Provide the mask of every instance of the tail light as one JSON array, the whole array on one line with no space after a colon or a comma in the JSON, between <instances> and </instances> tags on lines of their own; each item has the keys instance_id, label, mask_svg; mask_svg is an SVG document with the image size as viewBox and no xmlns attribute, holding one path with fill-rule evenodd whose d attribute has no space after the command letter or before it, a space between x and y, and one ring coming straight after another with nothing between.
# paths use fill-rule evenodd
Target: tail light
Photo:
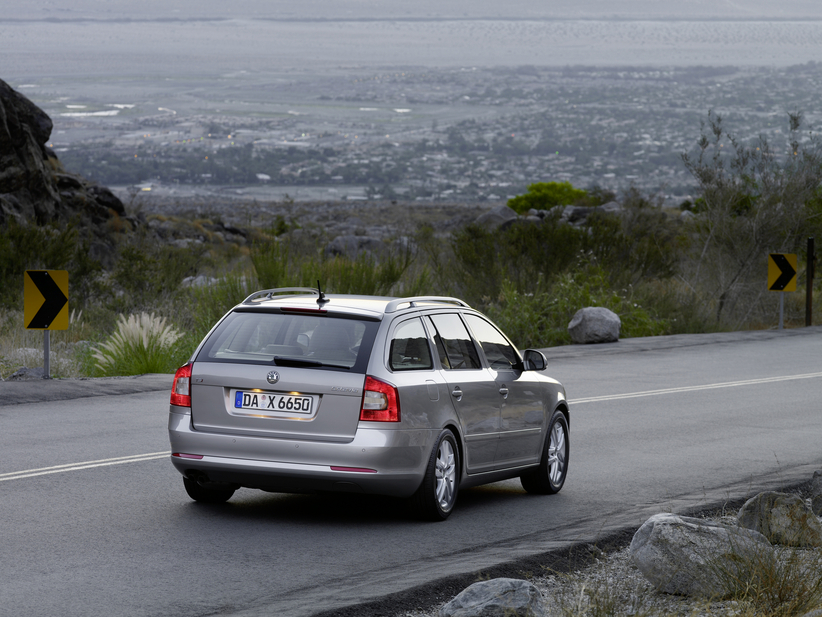
<instances>
[{"instance_id":1,"label":"tail light","mask_svg":"<svg viewBox=\"0 0 822 617\"><path fill-rule=\"evenodd\" d=\"M398 391L394 386L369 376L366 376L360 417L360 421L395 422L400 422L400 411Z\"/></svg>"},{"instance_id":2,"label":"tail light","mask_svg":"<svg viewBox=\"0 0 822 617\"><path fill-rule=\"evenodd\" d=\"M191 407L191 400L190 387L192 368L191 363L187 363L178 369L175 373L170 400L171 405L187 407Z\"/></svg>"}]
</instances>

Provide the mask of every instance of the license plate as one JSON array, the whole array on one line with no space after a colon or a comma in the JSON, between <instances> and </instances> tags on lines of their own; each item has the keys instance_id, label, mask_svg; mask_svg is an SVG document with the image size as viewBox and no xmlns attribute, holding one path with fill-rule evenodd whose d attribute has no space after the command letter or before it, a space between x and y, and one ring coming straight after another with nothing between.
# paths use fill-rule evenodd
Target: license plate
<instances>
[{"instance_id":1,"label":"license plate","mask_svg":"<svg viewBox=\"0 0 822 617\"><path fill-rule=\"evenodd\" d=\"M235 391L234 398L234 408L238 410L291 413L310 414L313 409L313 397L296 395L241 391Z\"/></svg>"}]
</instances>

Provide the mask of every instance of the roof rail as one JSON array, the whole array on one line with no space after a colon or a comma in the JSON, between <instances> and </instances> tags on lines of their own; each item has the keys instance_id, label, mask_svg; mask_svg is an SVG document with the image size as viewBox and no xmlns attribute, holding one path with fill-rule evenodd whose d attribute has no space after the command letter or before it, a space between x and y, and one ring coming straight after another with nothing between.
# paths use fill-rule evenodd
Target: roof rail
<instances>
[{"instance_id":1,"label":"roof rail","mask_svg":"<svg viewBox=\"0 0 822 617\"><path fill-rule=\"evenodd\" d=\"M400 298L391 301L386 305L385 312L392 313L398 310L401 305L408 304L411 309L419 304L426 304L430 303L441 304L451 304L467 308L471 308L468 304L461 300L453 297L431 296L420 296L416 297Z\"/></svg>"},{"instance_id":2,"label":"roof rail","mask_svg":"<svg viewBox=\"0 0 822 617\"><path fill-rule=\"evenodd\" d=\"M285 288L280 288L256 291L243 300L242 304L251 304L271 299L275 296L291 294L310 294L319 296L320 292L316 288L300 287L289 287Z\"/></svg>"}]
</instances>

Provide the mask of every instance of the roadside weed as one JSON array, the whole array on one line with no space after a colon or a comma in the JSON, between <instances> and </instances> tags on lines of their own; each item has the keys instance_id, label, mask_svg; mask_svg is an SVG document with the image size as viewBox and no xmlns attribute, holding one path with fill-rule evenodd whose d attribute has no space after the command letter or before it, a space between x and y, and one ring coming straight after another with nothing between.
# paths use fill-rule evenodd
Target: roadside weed
<instances>
[{"instance_id":1,"label":"roadside weed","mask_svg":"<svg viewBox=\"0 0 822 617\"><path fill-rule=\"evenodd\" d=\"M139 315L133 314L128 316L120 315L115 333L105 342L96 347L92 355L95 362L95 373L101 376L172 372L178 364L173 344L181 337L181 333L166 323L166 318L143 312Z\"/></svg>"}]
</instances>

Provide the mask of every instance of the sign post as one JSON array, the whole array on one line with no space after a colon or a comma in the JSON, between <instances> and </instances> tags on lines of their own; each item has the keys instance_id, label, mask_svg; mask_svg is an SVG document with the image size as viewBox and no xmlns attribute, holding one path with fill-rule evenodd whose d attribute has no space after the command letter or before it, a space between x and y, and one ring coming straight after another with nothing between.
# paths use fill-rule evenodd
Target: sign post
<instances>
[{"instance_id":1,"label":"sign post","mask_svg":"<svg viewBox=\"0 0 822 617\"><path fill-rule=\"evenodd\" d=\"M807 328L812 325L813 301L813 284L815 273L815 248L814 237L807 238L807 254L806 277L806 317L805 324Z\"/></svg>"},{"instance_id":2,"label":"sign post","mask_svg":"<svg viewBox=\"0 0 822 617\"><path fill-rule=\"evenodd\" d=\"M780 291L779 330L783 330L784 316L784 292L796 292L797 259L797 254L769 254L768 267L768 291Z\"/></svg>"},{"instance_id":3,"label":"sign post","mask_svg":"<svg viewBox=\"0 0 822 617\"><path fill-rule=\"evenodd\" d=\"M50 379L50 330L68 330L69 320L68 297L68 272L60 270L27 270L24 275L24 324L26 329L44 330L44 379Z\"/></svg>"}]
</instances>

